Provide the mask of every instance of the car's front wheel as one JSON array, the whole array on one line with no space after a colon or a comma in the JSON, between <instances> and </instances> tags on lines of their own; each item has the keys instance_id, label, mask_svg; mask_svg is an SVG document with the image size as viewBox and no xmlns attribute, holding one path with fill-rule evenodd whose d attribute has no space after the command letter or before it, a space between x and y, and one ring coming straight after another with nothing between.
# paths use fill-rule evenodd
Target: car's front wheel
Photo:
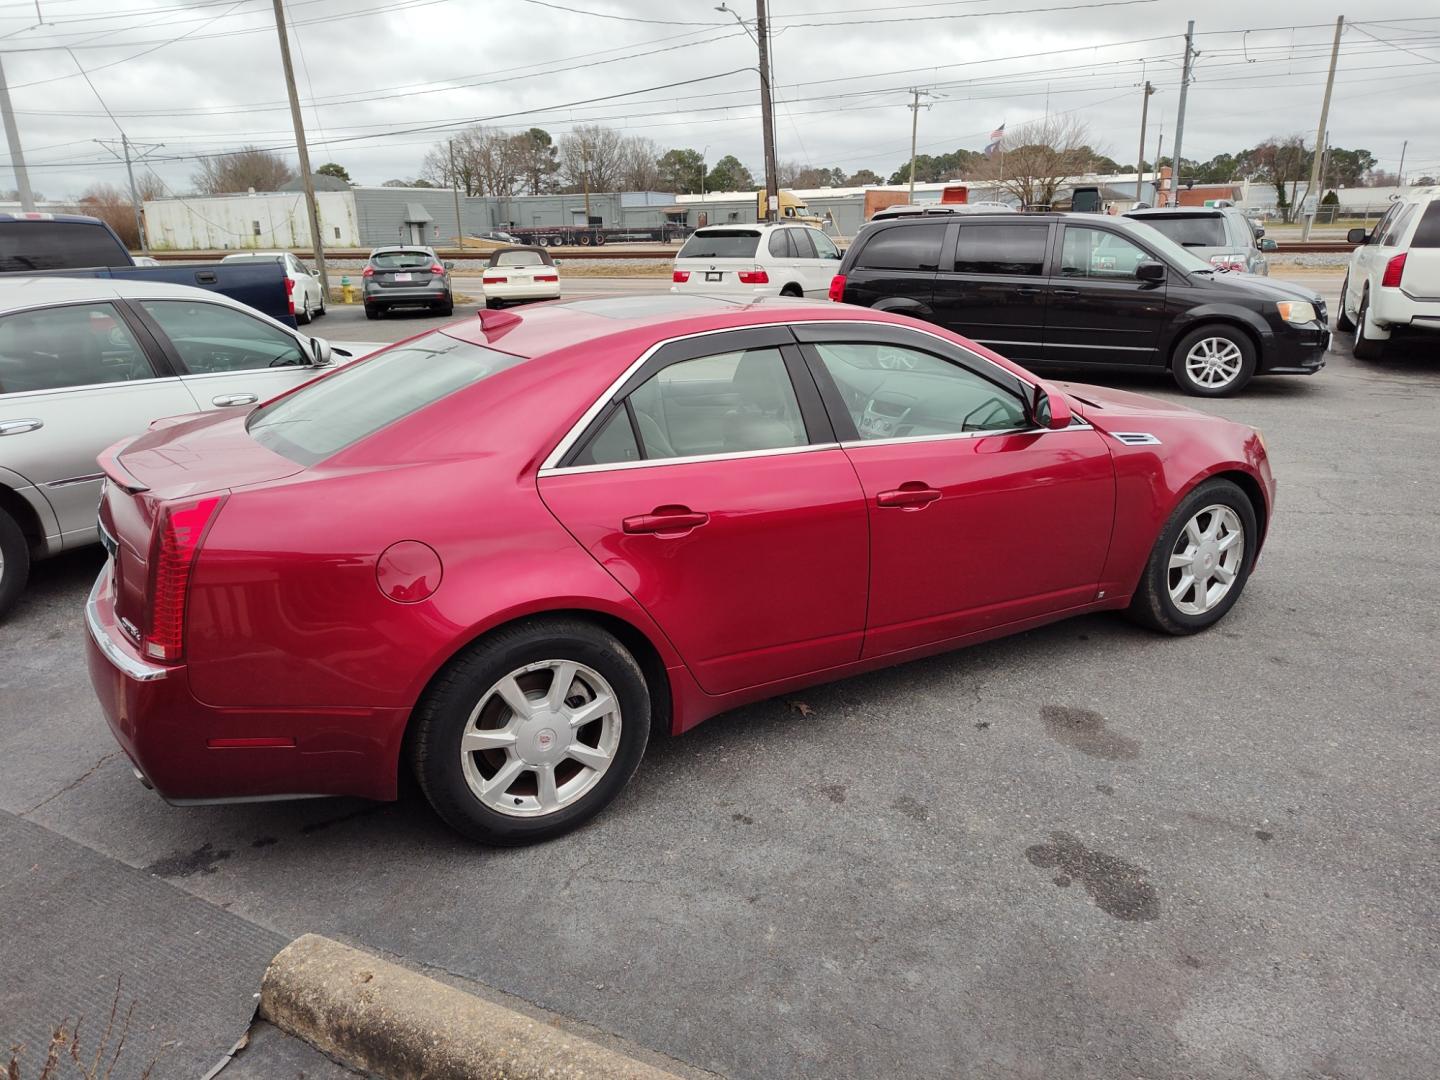
<instances>
[{"instance_id":1,"label":"car's front wheel","mask_svg":"<svg viewBox=\"0 0 1440 1080\"><path fill-rule=\"evenodd\" d=\"M570 619L535 619L496 631L457 658L433 685L415 713L412 762L421 786L436 812L452 827L481 843L516 845L548 839L573 829L600 811L624 786L644 755L650 727L650 695L641 669L619 639L593 624Z\"/></svg>"},{"instance_id":2,"label":"car's front wheel","mask_svg":"<svg viewBox=\"0 0 1440 1080\"><path fill-rule=\"evenodd\" d=\"M1176 635L1194 634L1220 620L1239 599L1252 569L1259 538L1255 510L1246 494L1233 482L1216 478L1201 485L1182 500L1172 514L1154 546L1128 612L1133 619L1160 631Z\"/></svg>"},{"instance_id":3,"label":"car's front wheel","mask_svg":"<svg viewBox=\"0 0 1440 1080\"><path fill-rule=\"evenodd\" d=\"M1172 360L1172 374L1182 390L1195 396L1218 397L1236 392L1250 381L1256 366L1256 347L1247 334L1236 328L1224 324L1198 327L1183 337L1177 345Z\"/></svg>"},{"instance_id":4,"label":"car's front wheel","mask_svg":"<svg viewBox=\"0 0 1440 1080\"><path fill-rule=\"evenodd\" d=\"M4 510L0 508L0 617L12 606L24 589L30 568L30 556L27 541L18 523Z\"/></svg>"}]
</instances>

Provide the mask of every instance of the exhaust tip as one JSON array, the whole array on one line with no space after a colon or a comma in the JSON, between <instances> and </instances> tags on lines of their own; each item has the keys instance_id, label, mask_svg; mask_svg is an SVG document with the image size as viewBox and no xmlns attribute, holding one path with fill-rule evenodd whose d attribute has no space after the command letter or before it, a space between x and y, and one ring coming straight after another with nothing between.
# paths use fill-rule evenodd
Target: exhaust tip
<instances>
[{"instance_id":1,"label":"exhaust tip","mask_svg":"<svg viewBox=\"0 0 1440 1080\"><path fill-rule=\"evenodd\" d=\"M132 772L136 780L144 787L148 790L154 790L154 786L138 767L132 765Z\"/></svg>"}]
</instances>

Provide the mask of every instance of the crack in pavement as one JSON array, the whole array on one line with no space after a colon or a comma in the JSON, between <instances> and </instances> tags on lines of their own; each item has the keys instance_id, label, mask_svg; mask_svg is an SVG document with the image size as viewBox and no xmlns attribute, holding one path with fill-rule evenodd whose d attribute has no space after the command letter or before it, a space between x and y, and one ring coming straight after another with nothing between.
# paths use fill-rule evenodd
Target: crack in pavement
<instances>
[{"instance_id":1,"label":"crack in pavement","mask_svg":"<svg viewBox=\"0 0 1440 1080\"><path fill-rule=\"evenodd\" d=\"M105 764L119 755L121 751L117 750L104 755L81 775L28 809L17 813L18 817L24 818L51 802L79 786Z\"/></svg>"}]
</instances>

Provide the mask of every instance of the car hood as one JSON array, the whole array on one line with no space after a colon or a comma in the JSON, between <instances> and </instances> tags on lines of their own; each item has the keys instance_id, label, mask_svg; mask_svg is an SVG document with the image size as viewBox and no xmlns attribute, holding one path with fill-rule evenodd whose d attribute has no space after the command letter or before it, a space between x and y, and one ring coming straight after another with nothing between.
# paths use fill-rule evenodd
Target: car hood
<instances>
[{"instance_id":1,"label":"car hood","mask_svg":"<svg viewBox=\"0 0 1440 1080\"><path fill-rule=\"evenodd\" d=\"M1103 431L1124 431L1139 418L1148 417L1215 419L1211 416L1180 404L1112 388L1074 382L1055 382L1057 386L1065 393L1073 408L1088 422Z\"/></svg>"},{"instance_id":2,"label":"car hood","mask_svg":"<svg viewBox=\"0 0 1440 1080\"><path fill-rule=\"evenodd\" d=\"M1190 274L1191 282L1203 282L1214 287L1230 290L1239 289L1260 299L1277 301L1290 300L1306 301L1318 306L1323 302L1320 294L1313 289L1293 283L1280 281L1270 277L1242 272L1231 271L1209 274L1198 272Z\"/></svg>"}]
</instances>

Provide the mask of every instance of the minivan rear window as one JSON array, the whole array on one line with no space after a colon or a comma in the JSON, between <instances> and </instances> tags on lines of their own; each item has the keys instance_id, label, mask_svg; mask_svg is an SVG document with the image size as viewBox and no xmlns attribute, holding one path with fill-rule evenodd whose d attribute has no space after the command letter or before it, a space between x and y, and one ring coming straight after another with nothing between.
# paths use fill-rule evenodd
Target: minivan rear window
<instances>
[{"instance_id":1,"label":"minivan rear window","mask_svg":"<svg viewBox=\"0 0 1440 1080\"><path fill-rule=\"evenodd\" d=\"M904 224L871 233L857 259L857 268L938 271L946 224L940 223Z\"/></svg>"},{"instance_id":2,"label":"minivan rear window","mask_svg":"<svg viewBox=\"0 0 1440 1080\"><path fill-rule=\"evenodd\" d=\"M1220 214L1196 215L1157 214L1137 216L1133 219L1155 229L1173 241L1185 247L1220 247L1227 246L1224 218Z\"/></svg>"},{"instance_id":3,"label":"minivan rear window","mask_svg":"<svg viewBox=\"0 0 1440 1080\"><path fill-rule=\"evenodd\" d=\"M678 258L755 258L760 236L759 230L724 230L692 234L678 254Z\"/></svg>"},{"instance_id":4,"label":"minivan rear window","mask_svg":"<svg viewBox=\"0 0 1440 1080\"><path fill-rule=\"evenodd\" d=\"M246 428L258 444L307 467L327 458L396 421L459 390L523 362L527 358L508 354L432 332L407 344L342 368L252 412Z\"/></svg>"}]
</instances>

